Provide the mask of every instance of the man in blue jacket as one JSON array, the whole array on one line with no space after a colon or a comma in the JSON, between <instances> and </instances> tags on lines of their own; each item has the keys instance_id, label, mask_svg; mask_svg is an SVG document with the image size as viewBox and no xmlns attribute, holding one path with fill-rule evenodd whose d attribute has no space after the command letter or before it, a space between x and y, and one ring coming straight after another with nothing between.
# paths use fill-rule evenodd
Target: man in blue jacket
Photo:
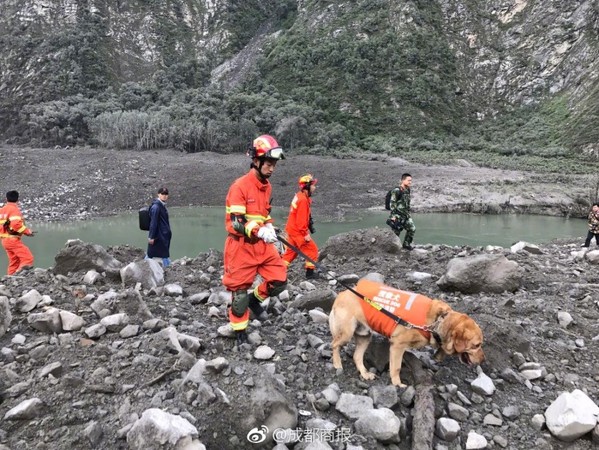
<instances>
[{"instance_id":1,"label":"man in blue jacket","mask_svg":"<svg viewBox=\"0 0 599 450\"><path fill-rule=\"evenodd\" d=\"M150 223L146 259L157 258L162 258L163 266L167 268L170 264L170 243L172 235L166 203L168 199L169 193L167 188L163 187L158 189L158 198L154 199L149 211L150 215Z\"/></svg>"}]
</instances>

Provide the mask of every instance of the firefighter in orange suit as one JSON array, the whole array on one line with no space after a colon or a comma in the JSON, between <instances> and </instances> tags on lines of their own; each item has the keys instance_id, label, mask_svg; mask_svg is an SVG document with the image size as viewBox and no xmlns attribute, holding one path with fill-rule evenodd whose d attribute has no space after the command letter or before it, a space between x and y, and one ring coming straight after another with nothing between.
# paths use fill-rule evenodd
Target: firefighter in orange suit
<instances>
[{"instance_id":1,"label":"firefighter in orange suit","mask_svg":"<svg viewBox=\"0 0 599 450\"><path fill-rule=\"evenodd\" d=\"M33 236L34 232L26 227L20 210L17 204L19 197L19 193L13 190L6 193L6 204L0 208L0 238L8 257L8 275L12 275L21 269L33 266L34 258L30 250L21 240L23 235L29 236Z\"/></svg>"},{"instance_id":2,"label":"firefighter in orange suit","mask_svg":"<svg viewBox=\"0 0 599 450\"><path fill-rule=\"evenodd\" d=\"M311 210L312 196L316 189L317 179L310 174L306 174L299 178L299 186L300 190L295 195L291 203L289 215L285 230L288 236L289 243L296 247L308 257L316 261L318 257L318 248L311 236L314 230L311 214ZM311 279L318 278L318 272L315 272L315 265L309 261L305 260L306 278ZM284 261L288 266L298 255L294 250L288 247L283 256Z\"/></svg>"},{"instance_id":3,"label":"firefighter in orange suit","mask_svg":"<svg viewBox=\"0 0 599 450\"><path fill-rule=\"evenodd\" d=\"M228 233L224 249L224 269L223 284L232 294L232 303L228 313L231 326L235 331L238 345L247 342L246 330L249 320L249 308L259 320L265 320L268 316L261 304L268 297L278 295L287 288L287 269L274 244L278 240L270 215L271 208L270 203L272 188L269 179L274 171L277 162L285 157L275 138L269 135L262 135L255 139L247 154L251 159L250 169L248 173L234 181L230 187L226 199L225 227ZM249 295L247 290L251 287L257 274L264 280Z\"/></svg>"}]
</instances>

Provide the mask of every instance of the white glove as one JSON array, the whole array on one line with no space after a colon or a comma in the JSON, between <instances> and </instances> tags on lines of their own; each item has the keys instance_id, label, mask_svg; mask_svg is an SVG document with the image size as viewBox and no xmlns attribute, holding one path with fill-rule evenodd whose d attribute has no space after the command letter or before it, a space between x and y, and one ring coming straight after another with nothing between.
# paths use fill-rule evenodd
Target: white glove
<instances>
[{"instance_id":1,"label":"white glove","mask_svg":"<svg viewBox=\"0 0 599 450\"><path fill-rule=\"evenodd\" d=\"M264 242L269 243L274 243L277 241L277 237L273 227L263 226L258 230L257 234L258 238L262 239Z\"/></svg>"}]
</instances>

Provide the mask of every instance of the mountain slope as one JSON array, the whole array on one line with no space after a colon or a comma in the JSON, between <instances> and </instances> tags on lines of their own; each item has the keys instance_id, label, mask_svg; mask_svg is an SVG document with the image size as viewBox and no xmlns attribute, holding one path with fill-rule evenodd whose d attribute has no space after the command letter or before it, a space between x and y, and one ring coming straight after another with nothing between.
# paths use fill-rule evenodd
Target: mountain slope
<instances>
[{"instance_id":1,"label":"mountain slope","mask_svg":"<svg viewBox=\"0 0 599 450\"><path fill-rule=\"evenodd\" d=\"M596 0L506 0L499 2L467 0L412 1L366 0L347 2L280 0L222 1L187 0L114 2L106 0L6 0L0 14L0 121L5 137L51 145L84 142L125 147L134 144L105 142L98 136L111 134L120 113L130 111L146 129L148 121L160 122L164 135L176 135L179 141L207 140L208 128L222 136L242 135L244 140L256 131L278 133L287 145L317 151L363 149L376 151L402 147L426 148L430 141L459 148L486 149L502 154L539 153L556 156L583 151L594 154L598 136L595 130L599 8ZM188 151L213 149L210 145L189 143L182 147ZM154 147L173 146L173 139L149 139ZM176 122L203 124L194 133ZM235 140L221 146L236 149Z\"/></svg>"}]
</instances>

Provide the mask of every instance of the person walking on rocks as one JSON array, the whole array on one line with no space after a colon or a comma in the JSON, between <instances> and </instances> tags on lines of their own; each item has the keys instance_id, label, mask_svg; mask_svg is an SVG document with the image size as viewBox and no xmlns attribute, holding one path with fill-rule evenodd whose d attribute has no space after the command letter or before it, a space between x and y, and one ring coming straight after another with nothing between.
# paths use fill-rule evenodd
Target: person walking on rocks
<instances>
[{"instance_id":1,"label":"person walking on rocks","mask_svg":"<svg viewBox=\"0 0 599 450\"><path fill-rule=\"evenodd\" d=\"M399 237L402 230L406 230L402 247L407 250L413 250L412 244L416 229L410 213L411 191L412 176L408 173L403 173L400 180L400 185L392 190L390 202L390 216L386 223L390 226L395 234Z\"/></svg>"},{"instance_id":2,"label":"person walking on rocks","mask_svg":"<svg viewBox=\"0 0 599 450\"><path fill-rule=\"evenodd\" d=\"M12 275L21 270L32 267L34 262L34 257L29 249L22 241L22 236L32 236L36 233L26 226L19 207L17 204L19 199L19 193L15 190L11 190L6 193L6 204L0 208L0 239L8 257L8 275Z\"/></svg>"},{"instance_id":3,"label":"person walking on rocks","mask_svg":"<svg viewBox=\"0 0 599 450\"><path fill-rule=\"evenodd\" d=\"M150 221L146 259L161 258L164 267L168 267L171 263L170 258L170 244L172 236L168 212L166 205L169 195L169 190L165 187L160 187L157 192L157 198L153 200L149 210L150 217Z\"/></svg>"},{"instance_id":4,"label":"person walking on rocks","mask_svg":"<svg viewBox=\"0 0 599 450\"><path fill-rule=\"evenodd\" d=\"M317 260L318 256L318 248L311 235L314 233L314 229L311 211L312 196L316 189L317 179L310 174L305 174L299 178L299 186L300 190L295 194L291 203L289 215L285 230L291 245L296 247L312 260ZM311 279L318 278L318 272L315 272L315 266L311 261L305 260L306 278ZM283 259L288 267L298 255L294 250L288 247L283 255Z\"/></svg>"},{"instance_id":5,"label":"person walking on rocks","mask_svg":"<svg viewBox=\"0 0 599 450\"><path fill-rule=\"evenodd\" d=\"M246 332L249 322L248 306L258 320L265 320L268 316L261 303L269 297L279 295L287 288L287 273L286 266L274 244L278 239L270 216L272 187L269 180L275 169L277 162L285 158L283 151L273 136L261 135L254 140L247 153L251 160L249 172L233 182L228 191L226 202L225 227L228 234L224 246L224 269L223 284L232 295L232 302L228 312L230 325L235 332L238 345L248 341ZM258 273L263 281L248 295L248 291Z\"/></svg>"},{"instance_id":6,"label":"person walking on rocks","mask_svg":"<svg viewBox=\"0 0 599 450\"><path fill-rule=\"evenodd\" d=\"M599 246L599 203L594 203L590 212L588 216L588 228L589 228L585 242L582 247L589 247L593 237L595 237L596 244Z\"/></svg>"}]
</instances>

